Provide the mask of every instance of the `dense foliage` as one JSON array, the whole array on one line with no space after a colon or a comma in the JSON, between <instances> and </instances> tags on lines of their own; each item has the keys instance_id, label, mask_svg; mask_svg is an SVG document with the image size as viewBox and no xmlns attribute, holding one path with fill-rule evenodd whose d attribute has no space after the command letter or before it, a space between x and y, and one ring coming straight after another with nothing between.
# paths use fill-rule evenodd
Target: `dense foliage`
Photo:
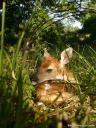
<instances>
[{"instance_id":1,"label":"dense foliage","mask_svg":"<svg viewBox=\"0 0 96 128\"><path fill-rule=\"evenodd\" d=\"M91 114L89 114L86 107L86 111L83 111L83 106L84 100L83 100L86 95L90 96L91 100L90 101L92 109L96 109L96 48L96 34L95 30L96 22L96 10L95 8L96 4L96 0L26 0L28 1L22 0L8 0L1 5L2 1L0 1L0 25L1 29L0 36L1 37L0 44L0 127L5 128L35 128L40 128L57 127L58 122L60 121L60 117L56 119L52 118L50 111L53 110L52 105L46 106L46 110L42 110L39 105L34 105L35 97L35 87L31 79L32 76L36 70L36 68L42 57L43 50L46 46L52 54L57 57L64 48L70 45L74 48L75 53L73 58L69 65L68 65L78 79L80 85L76 93L80 99L80 107L72 118L72 121L80 124L81 125L96 125L96 110ZM66 16L70 23L74 24L74 18L82 23L82 28L80 31L78 27L73 28L72 26L68 25L62 24L62 20L66 20ZM58 116L58 110L65 106L58 106L55 112ZM90 44L93 48L85 45L86 44Z\"/></svg>"},{"instance_id":2,"label":"dense foliage","mask_svg":"<svg viewBox=\"0 0 96 128\"><path fill-rule=\"evenodd\" d=\"M6 12L5 31L5 40L6 44L15 44L17 41L19 36L23 29L26 32L25 37L23 41L26 43L28 40L31 44L35 44L35 42L40 42L38 43L45 42L51 45L54 41L55 43L55 47L57 46L58 48L58 42L62 45L67 42L68 44L68 40L70 44L72 41L70 42L70 37L68 36L67 38L66 26L61 24L60 21L65 20L66 18L66 16L72 24L76 23L73 21L76 19L82 23L83 25L82 31L78 32L79 31L75 32L75 34L76 35L74 38L74 34L74 32L71 32L71 37L76 39L76 41L75 41L77 44L81 42L82 42L80 36L81 38L83 34L83 39L84 43L87 42L86 38L86 34L87 34L91 35L88 40L89 44L92 44L95 40L95 30L93 30L93 28L95 29L95 19L96 15L95 4L96 6L95 1L83 0L67 0L53 1L46 0L42 1L38 0L34 1L35 0L26 0L28 1L20 0L11 0L13 1L7 0L6 5ZM50 39L50 38L54 36L56 37L57 38ZM53 36L50 36L50 32L53 35ZM72 30L67 27L67 29ZM56 16L58 20L56 20ZM1 22L0 24L1 26Z\"/></svg>"}]
</instances>

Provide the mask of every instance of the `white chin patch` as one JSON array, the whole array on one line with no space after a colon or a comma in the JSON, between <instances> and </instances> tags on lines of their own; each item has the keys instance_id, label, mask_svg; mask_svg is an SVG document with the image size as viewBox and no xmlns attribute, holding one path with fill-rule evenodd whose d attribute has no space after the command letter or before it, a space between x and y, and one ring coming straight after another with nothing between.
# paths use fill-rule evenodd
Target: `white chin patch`
<instances>
[{"instance_id":1,"label":"white chin patch","mask_svg":"<svg viewBox=\"0 0 96 128\"><path fill-rule=\"evenodd\" d=\"M67 81L67 76L66 75L62 76L63 75L58 75L57 74L56 79L64 80Z\"/></svg>"}]
</instances>

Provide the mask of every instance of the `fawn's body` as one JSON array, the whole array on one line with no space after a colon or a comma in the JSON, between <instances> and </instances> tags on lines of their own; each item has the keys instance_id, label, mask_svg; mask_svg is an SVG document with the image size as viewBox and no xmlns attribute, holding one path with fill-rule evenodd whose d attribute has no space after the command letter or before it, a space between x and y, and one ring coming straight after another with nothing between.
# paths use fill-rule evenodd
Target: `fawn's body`
<instances>
[{"instance_id":1,"label":"fawn's body","mask_svg":"<svg viewBox=\"0 0 96 128\"><path fill-rule=\"evenodd\" d=\"M65 101L72 97L72 94L67 91L67 84L69 84L65 82L73 83L77 83L76 79L74 78L73 73L69 71L70 70L65 67L65 65L70 61L68 60L72 57L73 53L73 49L70 47L68 48L61 53L61 57L60 61L49 54L45 48L45 50L43 59L40 66L39 65L37 75L38 79L38 83L36 91L37 98L41 101L45 102L52 103L55 101L56 101L56 104L61 103L64 101ZM65 81L63 83L61 82L57 82L57 80L61 80ZM52 82L53 81L55 82Z\"/></svg>"}]
</instances>

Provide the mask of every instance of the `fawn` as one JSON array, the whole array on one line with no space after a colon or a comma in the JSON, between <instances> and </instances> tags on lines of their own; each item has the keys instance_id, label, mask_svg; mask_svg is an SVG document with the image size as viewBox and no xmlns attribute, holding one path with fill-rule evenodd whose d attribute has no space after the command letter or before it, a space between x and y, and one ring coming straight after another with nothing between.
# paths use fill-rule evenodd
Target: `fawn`
<instances>
[{"instance_id":1,"label":"fawn","mask_svg":"<svg viewBox=\"0 0 96 128\"><path fill-rule=\"evenodd\" d=\"M36 90L36 95L39 100L46 103L51 103L55 102L57 104L61 103L67 100L72 97L72 94L67 91L67 84L69 83L63 83L66 82L73 83L77 83L77 81L73 75L73 73L69 71L70 70L65 67L65 65L70 62L69 61L73 54L73 48L70 47L61 52L61 59L59 60L55 58L48 53L46 49L44 49L44 54L43 59L39 67L38 68L37 76L38 78L38 82ZM65 81L63 82L59 82L56 80L58 80Z\"/></svg>"},{"instance_id":2,"label":"fawn","mask_svg":"<svg viewBox=\"0 0 96 128\"><path fill-rule=\"evenodd\" d=\"M44 55L42 59L41 63L38 67L37 73L38 81L37 85L36 86L36 96L39 102L36 103L38 103L37 106L39 105L43 105L41 104L44 103L44 111L46 108L46 104L50 104L55 107L53 107L54 111L50 109L50 114L53 118L51 119L54 119L54 115L58 120L57 116L59 112L60 119L59 117L59 122L57 126L59 128L59 124L61 123L60 128L64 128L63 127L64 124L64 127L67 122L66 128L68 124L69 125L73 127L77 126L76 127L78 128L77 122L75 122L75 118L80 114L77 115L77 112L81 113L83 109L85 116L84 120L86 120L86 114L91 111L90 106L90 100L89 96L87 96L83 99L82 106L81 108L81 102L79 97L73 93L72 86L70 85L78 85L78 81L75 78L72 72L65 66L69 61L72 57L73 53L73 48L70 47L61 52L61 59L59 60L50 55L45 48L44 53ZM71 90L68 90L69 84ZM62 122L65 121L66 123ZM60 105L59 107L57 106ZM60 106L60 110L59 108ZM78 111L79 110L81 111ZM55 113L52 113L53 112Z\"/></svg>"}]
</instances>

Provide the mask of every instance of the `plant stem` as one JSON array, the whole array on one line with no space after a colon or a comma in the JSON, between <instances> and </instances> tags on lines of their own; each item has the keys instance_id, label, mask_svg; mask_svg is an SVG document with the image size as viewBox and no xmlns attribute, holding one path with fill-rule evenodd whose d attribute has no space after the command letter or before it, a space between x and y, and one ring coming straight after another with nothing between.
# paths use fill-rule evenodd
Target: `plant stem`
<instances>
[{"instance_id":1,"label":"plant stem","mask_svg":"<svg viewBox=\"0 0 96 128\"><path fill-rule=\"evenodd\" d=\"M4 31L5 21L5 17L6 3L4 1L3 3L2 16L2 20L1 33L1 42L0 46L1 44L0 51L0 77L2 75L3 65L3 54L4 40Z\"/></svg>"}]
</instances>

